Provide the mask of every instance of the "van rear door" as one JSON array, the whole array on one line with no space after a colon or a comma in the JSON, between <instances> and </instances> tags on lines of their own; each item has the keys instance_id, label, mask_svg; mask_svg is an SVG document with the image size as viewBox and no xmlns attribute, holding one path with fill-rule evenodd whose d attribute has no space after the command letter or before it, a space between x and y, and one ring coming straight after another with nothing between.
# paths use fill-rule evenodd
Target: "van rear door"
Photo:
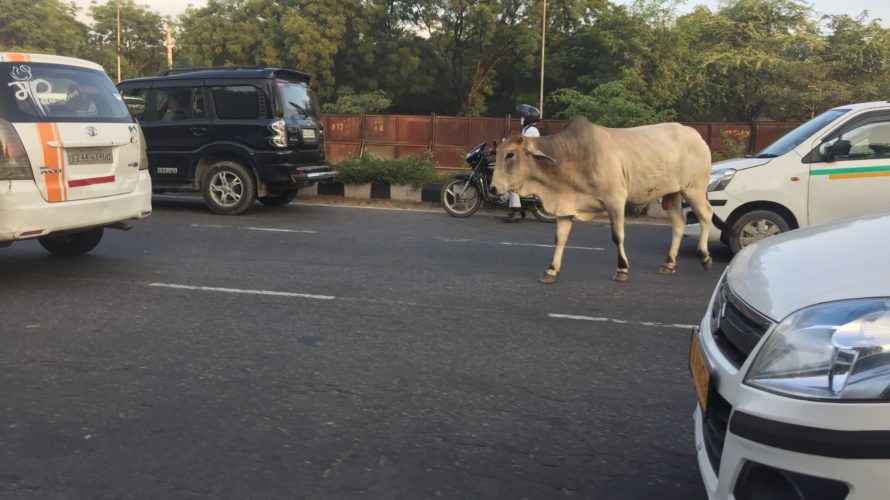
<instances>
[{"instance_id":1,"label":"van rear door","mask_svg":"<svg viewBox=\"0 0 890 500\"><path fill-rule=\"evenodd\" d=\"M106 74L98 70L70 65L29 62L0 63L0 109L14 125L25 146L31 164L35 182L46 202L55 203L130 193L137 187L141 146L138 130L120 95Z\"/></svg>"}]
</instances>

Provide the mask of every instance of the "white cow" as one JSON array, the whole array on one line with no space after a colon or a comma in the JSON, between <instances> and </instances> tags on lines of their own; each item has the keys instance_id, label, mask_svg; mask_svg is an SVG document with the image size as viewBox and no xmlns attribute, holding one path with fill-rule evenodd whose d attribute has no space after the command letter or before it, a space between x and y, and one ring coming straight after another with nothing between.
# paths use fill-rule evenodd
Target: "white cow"
<instances>
[{"instance_id":1,"label":"white cow","mask_svg":"<svg viewBox=\"0 0 890 500\"><path fill-rule=\"evenodd\" d=\"M522 196L538 196L547 211L557 215L556 247L551 265L539 281L543 283L554 283L560 270L562 256L574 218L585 222L604 210L608 213L614 242L618 250L618 268L612 280L626 282L630 272L624 247L624 214L626 204L644 206L661 197L663 206L671 218L673 233L668 257L659 272L663 274L674 274L677 266L676 259L684 227L680 196L684 198L702 223L698 251L702 265L708 270L712 262L707 246L712 210L707 199L707 186L711 169L710 149L695 129L676 123L667 123L622 129L602 127L592 124L584 117L574 117L558 134L537 138L511 137L499 146L491 190L496 194L513 191Z\"/></svg>"}]
</instances>

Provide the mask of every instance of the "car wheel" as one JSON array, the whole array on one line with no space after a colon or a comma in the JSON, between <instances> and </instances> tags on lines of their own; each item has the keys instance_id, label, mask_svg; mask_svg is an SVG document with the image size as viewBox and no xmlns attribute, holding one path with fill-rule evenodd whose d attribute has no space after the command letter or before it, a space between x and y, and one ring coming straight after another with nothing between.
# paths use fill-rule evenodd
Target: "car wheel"
<instances>
[{"instance_id":1,"label":"car wheel","mask_svg":"<svg viewBox=\"0 0 890 500\"><path fill-rule=\"evenodd\" d=\"M105 229L100 227L81 232L69 233L58 235L50 235L38 239L39 243L48 251L55 255L66 257L81 255L90 251L96 247L100 241Z\"/></svg>"},{"instance_id":2,"label":"car wheel","mask_svg":"<svg viewBox=\"0 0 890 500\"><path fill-rule=\"evenodd\" d=\"M745 247L764 238L785 232L790 231L790 226L786 220L780 215L768 210L755 210L744 214L738 218L732 226L729 238L729 243L733 253L736 253Z\"/></svg>"},{"instance_id":3,"label":"car wheel","mask_svg":"<svg viewBox=\"0 0 890 500\"><path fill-rule=\"evenodd\" d=\"M204 201L213 213L224 215L238 215L250 207L256 199L256 184L251 173L240 163L225 160L213 163L204 175L201 186Z\"/></svg>"},{"instance_id":4,"label":"car wheel","mask_svg":"<svg viewBox=\"0 0 890 500\"><path fill-rule=\"evenodd\" d=\"M288 189L269 190L269 195L258 197L258 200L264 205L276 207L287 205L295 198L298 192L297 188Z\"/></svg>"}]
</instances>

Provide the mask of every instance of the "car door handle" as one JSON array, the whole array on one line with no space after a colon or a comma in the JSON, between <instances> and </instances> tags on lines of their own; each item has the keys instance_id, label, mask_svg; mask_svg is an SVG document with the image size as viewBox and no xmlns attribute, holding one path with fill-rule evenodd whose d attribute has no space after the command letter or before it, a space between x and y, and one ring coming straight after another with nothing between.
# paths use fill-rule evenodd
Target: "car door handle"
<instances>
[{"instance_id":1,"label":"car door handle","mask_svg":"<svg viewBox=\"0 0 890 500\"><path fill-rule=\"evenodd\" d=\"M198 126L194 126L190 128L190 130L195 136L200 136L204 135L207 131L208 130L206 127Z\"/></svg>"}]
</instances>

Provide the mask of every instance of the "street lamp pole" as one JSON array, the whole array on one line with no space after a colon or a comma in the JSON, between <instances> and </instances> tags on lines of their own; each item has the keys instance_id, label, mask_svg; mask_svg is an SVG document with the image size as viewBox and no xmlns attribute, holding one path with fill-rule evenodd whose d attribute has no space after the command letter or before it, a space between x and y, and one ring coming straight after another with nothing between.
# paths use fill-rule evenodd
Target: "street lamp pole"
<instances>
[{"instance_id":1,"label":"street lamp pole","mask_svg":"<svg viewBox=\"0 0 890 500\"><path fill-rule=\"evenodd\" d=\"M119 83L122 79L121 70L121 60L120 37L120 0L117 0L116 4L117 14L117 41L116 45L117 63L117 79Z\"/></svg>"},{"instance_id":2,"label":"street lamp pole","mask_svg":"<svg viewBox=\"0 0 890 500\"><path fill-rule=\"evenodd\" d=\"M541 51L541 67L540 84L539 107L541 118L543 118L544 87L545 61L546 24L547 22L547 0L543 0L542 32Z\"/></svg>"}]
</instances>

